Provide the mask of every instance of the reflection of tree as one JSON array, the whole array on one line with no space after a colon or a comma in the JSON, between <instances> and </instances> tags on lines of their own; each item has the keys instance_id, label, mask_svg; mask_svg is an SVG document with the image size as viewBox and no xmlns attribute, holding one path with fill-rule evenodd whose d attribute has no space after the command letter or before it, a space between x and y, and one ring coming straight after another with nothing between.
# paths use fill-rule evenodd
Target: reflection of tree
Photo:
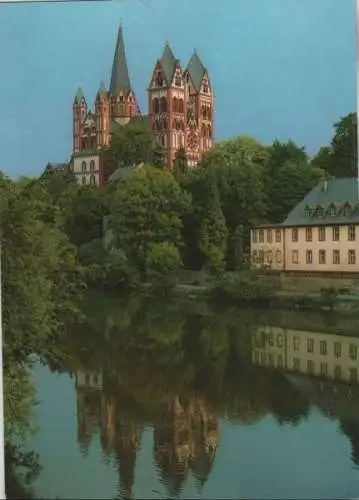
<instances>
[{"instance_id":1,"label":"reflection of tree","mask_svg":"<svg viewBox=\"0 0 359 500\"><path fill-rule=\"evenodd\" d=\"M144 427L152 426L154 434L154 459L161 478L172 495L179 494L189 474L195 477L199 487L205 483L213 467L218 440L218 420L221 415L241 425L253 424L271 413L279 424L296 425L309 414L309 398L301 392L278 370L272 371L252 365L251 350L253 332L258 331L258 322L265 323L262 316L252 311L240 310L213 311L208 315L208 309L186 310L179 304L133 299L127 310L124 300L120 303L121 313L111 310L119 306L118 302L103 307L100 320L92 322L90 317L81 327L81 340L72 338L69 342L73 353L71 365L89 369L102 366L104 374L104 390L96 395L89 390L79 401L83 408L83 415L79 417L79 434L85 447L94 426L99 426L102 447L107 457L114 457L118 465L120 479L119 496L131 499L136 455L141 443L141 434ZM354 438L355 432L346 423L342 430Z\"/></svg>"},{"instance_id":2,"label":"reflection of tree","mask_svg":"<svg viewBox=\"0 0 359 500\"><path fill-rule=\"evenodd\" d=\"M359 424L358 420L350 419L340 419L340 429L342 433L346 435L349 439L351 446L352 450L351 455L351 459L356 466L359 466Z\"/></svg>"}]
</instances>

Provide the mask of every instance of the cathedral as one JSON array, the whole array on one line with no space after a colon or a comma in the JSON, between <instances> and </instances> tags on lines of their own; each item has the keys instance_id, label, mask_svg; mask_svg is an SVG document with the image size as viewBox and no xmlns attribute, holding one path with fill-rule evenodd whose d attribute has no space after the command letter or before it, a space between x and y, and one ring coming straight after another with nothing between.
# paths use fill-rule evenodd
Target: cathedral
<instances>
[{"instance_id":1,"label":"cathedral","mask_svg":"<svg viewBox=\"0 0 359 500\"><path fill-rule=\"evenodd\" d=\"M102 82L96 96L94 111L89 109L82 89L78 88L73 105L73 147L71 166L78 182L82 184L105 185L106 178L101 150L109 146L112 134L117 127L125 125L132 119L148 120L148 124L152 130L155 137L165 152L166 168L171 169L177 152L181 147L186 151L189 167L196 167L204 152L212 148L214 133L214 97L208 73L195 50L185 70L174 55L168 43L166 43L161 58L157 60L148 87L148 115L142 114L130 80L124 44L122 27L120 26L117 39L109 91Z\"/></svg>"}]
</instances>

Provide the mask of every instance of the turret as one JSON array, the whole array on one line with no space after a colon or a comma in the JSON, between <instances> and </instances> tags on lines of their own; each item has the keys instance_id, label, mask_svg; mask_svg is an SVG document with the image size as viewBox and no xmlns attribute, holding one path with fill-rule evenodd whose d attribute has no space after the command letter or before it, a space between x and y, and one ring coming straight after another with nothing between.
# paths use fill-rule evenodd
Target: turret
<instances>
[{"instance_id":1,"label":"turret","mask_svg":"<svg viewBox=\"0 0 359 500\"><path fill-rule=\"evenodd\" d=\"M75 96L73 104L73 151L76 152L82 149L82 125L86 117L87 113L87 104L81 87L79 87Z\"/></svg>"}]
</instances>

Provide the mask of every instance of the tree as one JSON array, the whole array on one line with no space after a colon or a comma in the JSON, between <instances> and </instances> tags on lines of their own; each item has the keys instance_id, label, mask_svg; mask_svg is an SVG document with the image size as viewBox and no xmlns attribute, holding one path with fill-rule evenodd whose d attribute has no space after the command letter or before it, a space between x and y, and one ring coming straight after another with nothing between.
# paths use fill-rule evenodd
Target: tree
<instances>
[{"instance_id":1,"label":"tree","mask_svg":"<svg viewBox=\"0 0 359 500\"><path fill-rule=\"evenodd\" d=\"M356 177L358 168L357 135L357 113L350 113L334 124L334 134L330 145L320 149L316 156L312 160L313 165L326 170L329 175L337 177Z\"/></svg>"},{"instance_id":2,"label":"tree","mask_svg":"<svg viewBox=\"0 0 359 500\"><path fill-rule=\"evenodd\" d=\"M118 185L111 194L110 207L111 225L114 236L114 246L123 250L131 262L143 272L145 271L145 265L148 253L153 243L169 242L177 247L181 246L182 215L188 210L190 203L190 196L183 191L170 172L160 170L150 166L143 166Z\"/></svg>"},{"instance_id":3,"label":"tree","mask_svg":"<svg viewBox=\"0 0 359 500\"><path fill-rule=\"evenodd\" d=\"M188 169L188 162L187 155L185 150L182 145L176 152L174 161L173 165L173 169L174 175L178 178L187 173Z\"/></svg>"},{"instance_id":4,"label":"tree","mask_svg":"<svg viewBox=\"0 0 359 500\"><path fill-rule=\"evenodd\" d=\"M289 213L318 182L323 177L324 172L308 163L302 162L291 162L289 161L278 167L275 175L267 183L268 208L267 217L270 222L275 223L283 222Z\"/></svg>"},{"instance_id":5,"label":"tree","mask_svg":"<svg viewBox=\"0 0 359 500\"><path fill-rule=\"evenodd\" d=\"M103 153L106 166L106 176L108 177L119 167L126 167L143 163L148 164L152 164L158 168L162 168L164 160L164 156L162 148L158 145L154 135L151 130L148 123L137 120L133 120L123 126L118 126L115 130L111 138L110 146Z\"/></svg>"},{"instance_id":6,"label":"tree","mask_svg":"<svg viewBox=\"0 0 359 500\"><path fill-rule=\"evenodd\" d=\"M182 262L178 248L170 242L164 242L160 243L155 243L150 246L146 261L146 275L148 280L156 291L162 294L167 294L173 290L178 281L180 271L182 267Z\"/></svg>"},{"instance_id":7,"label":"tree","mask_svg":"<svg viewBox=\"0 0 359 500\"><path fill-rule=\"evenodd\" d=\"M267 200L267 207L266 220L271 223L279 223L283 221L294 206L315 186L322 175L322 171L309 162L309 158L304 148L297 146L292 140L285 143L275 141L269 149L270 155L269 160L264 171L264 178L265 192Z\"/></svg>"}]
</instances>

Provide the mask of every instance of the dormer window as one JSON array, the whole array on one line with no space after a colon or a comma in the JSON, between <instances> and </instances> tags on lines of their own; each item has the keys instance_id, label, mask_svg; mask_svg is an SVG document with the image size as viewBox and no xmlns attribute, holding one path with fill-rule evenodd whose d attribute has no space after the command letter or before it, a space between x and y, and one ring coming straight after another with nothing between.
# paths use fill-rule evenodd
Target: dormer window
<instances>
[{"instance_id":1,"label":"dormer window","mask_svg":"<svg viewBox=\"0 0 359 500\"><path fill-rule=\"evenodd\" d=\"M336 207L332 204L329 209L329 213L330 215L331 216L333 217L337 215L337 211Z\"/></svg>"},{"instance_id":2,"label":"dormer window","mask_svg":"<svg viewBox=\"0 0 359 500\"><path fill-rule=\"evenodd\" d=\"M119 102L122 103L124 102L124 98L123 95L120 95L119 98Z\"/></svg>"}]
</instances>

